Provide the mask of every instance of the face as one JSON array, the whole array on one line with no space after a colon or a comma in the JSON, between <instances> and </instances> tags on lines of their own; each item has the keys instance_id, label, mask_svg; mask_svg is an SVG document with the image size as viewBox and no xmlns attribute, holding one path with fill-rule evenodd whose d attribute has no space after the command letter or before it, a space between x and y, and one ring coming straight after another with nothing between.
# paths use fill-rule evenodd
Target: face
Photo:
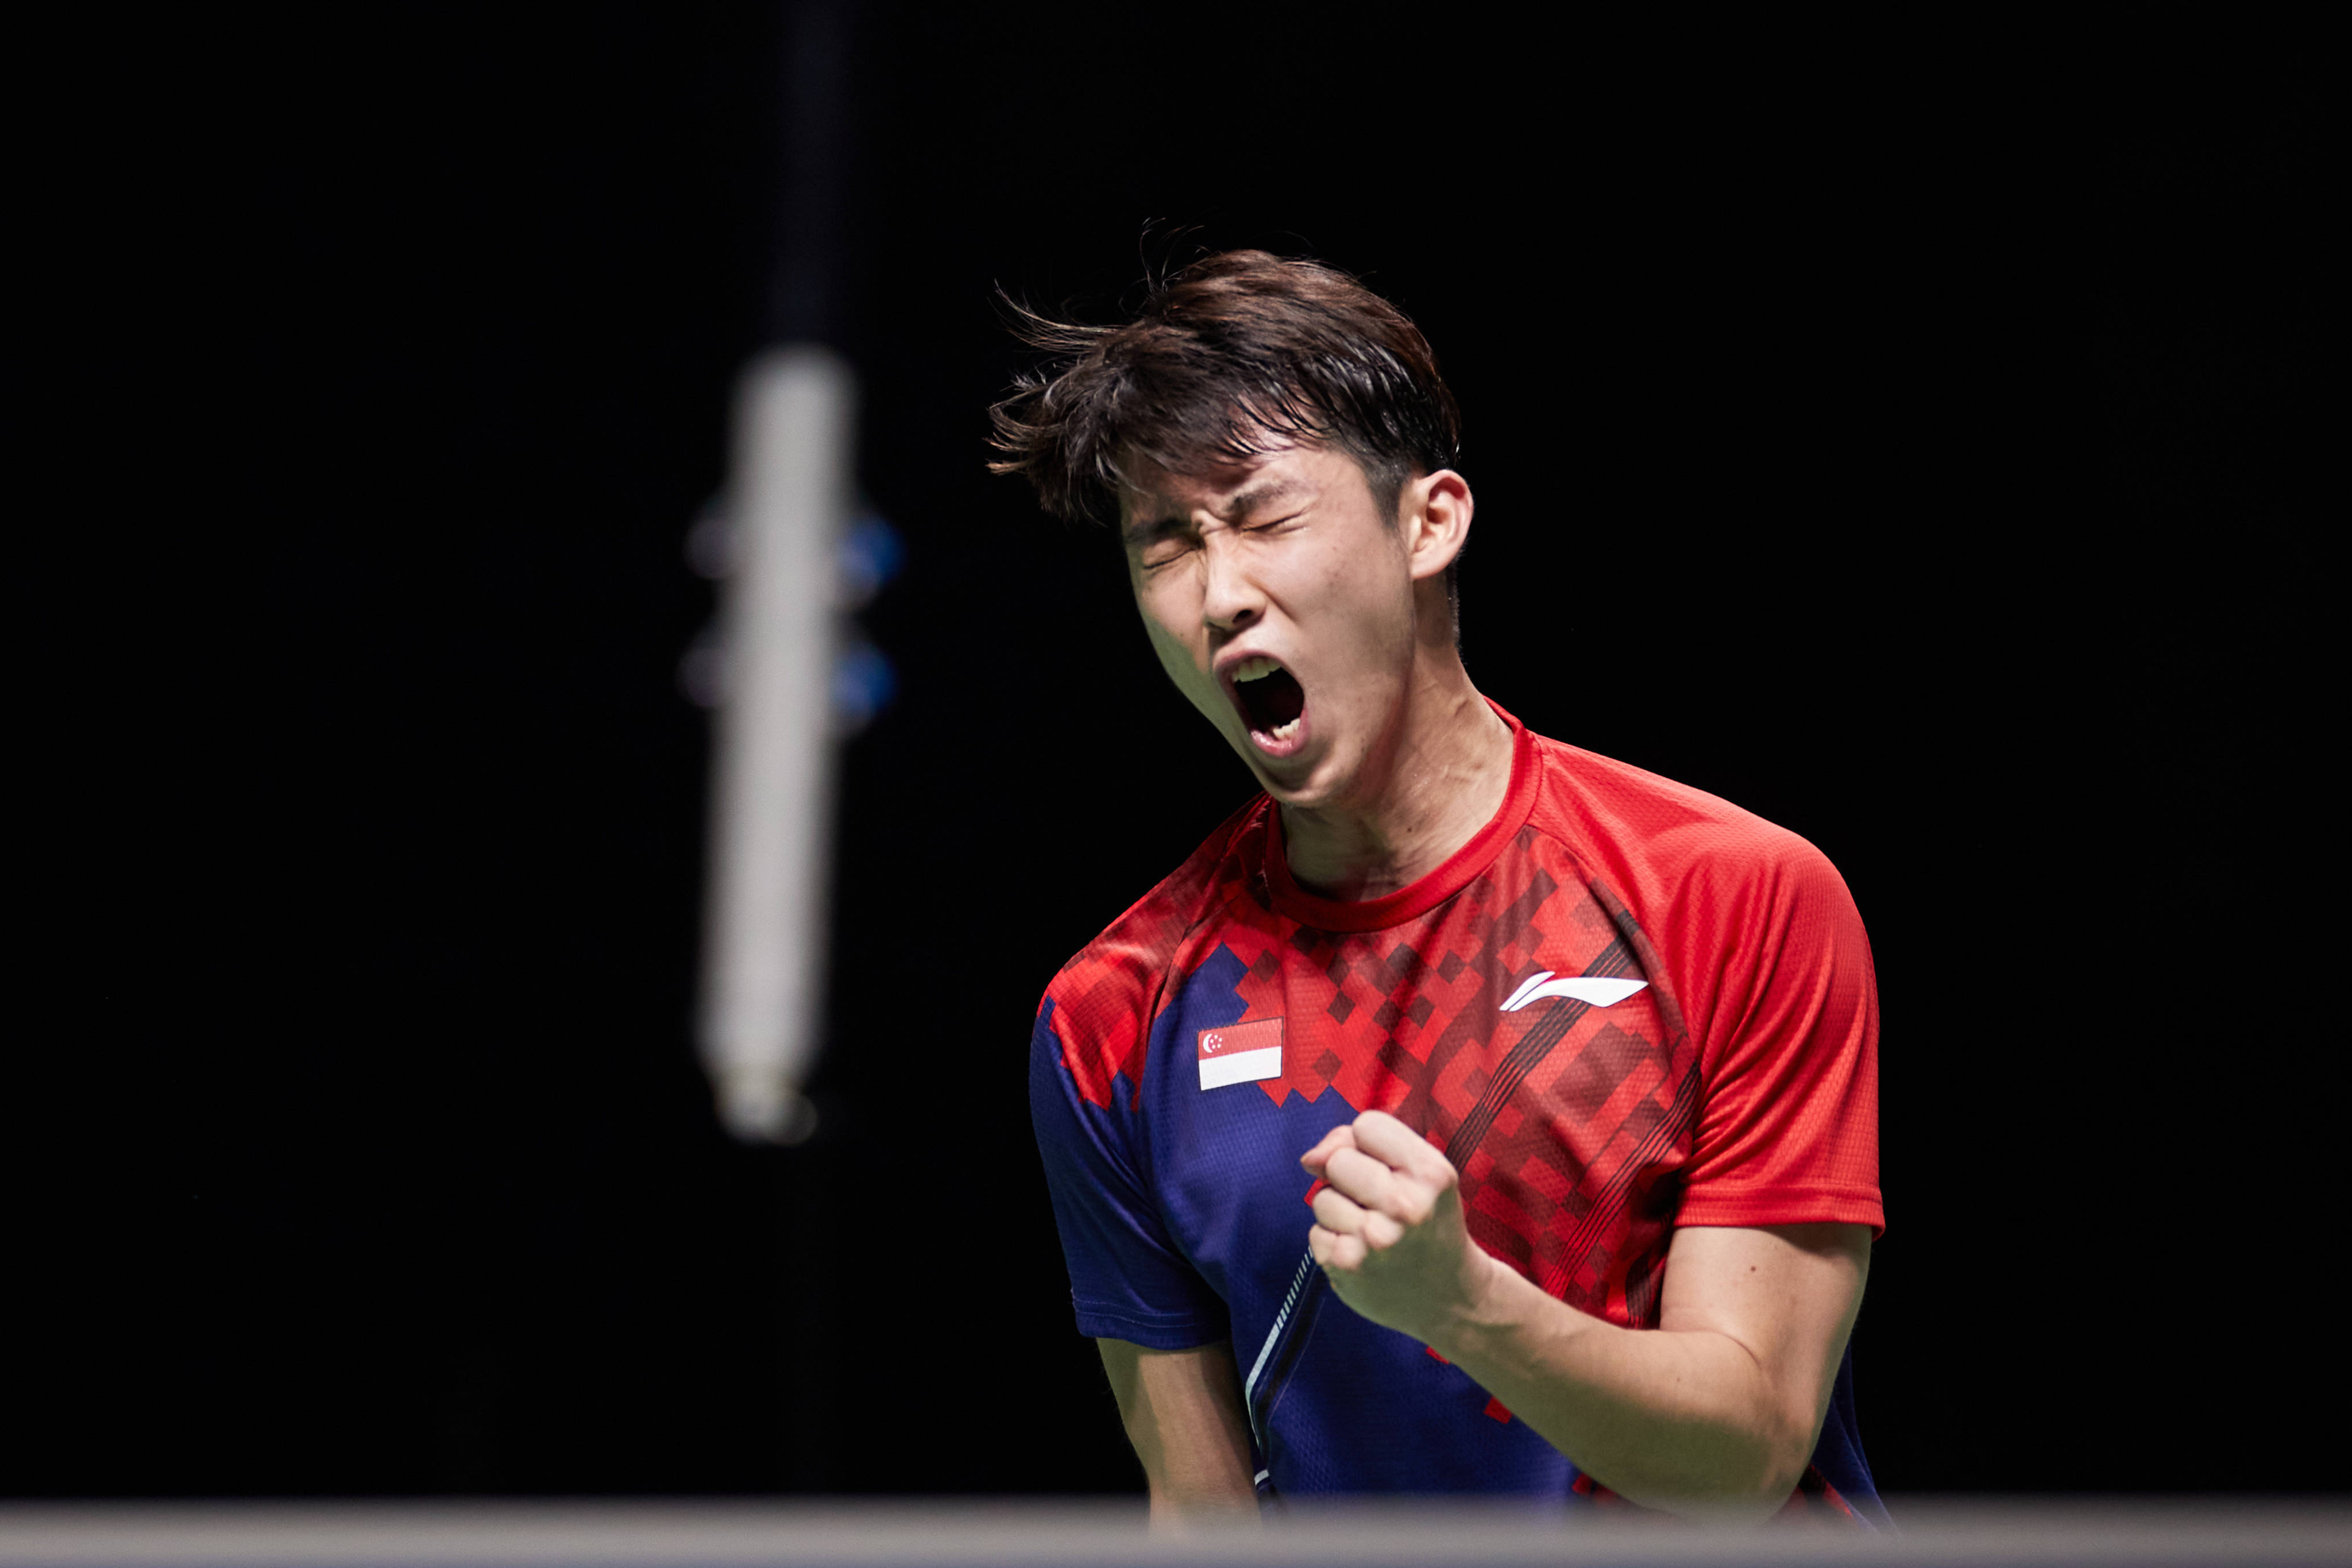
<instances>
[{"instance_id":1,"label":"face","mask_svg":"<svg viewBox=\"0 0 2352 1568\"><path fill-rule=\"evenodd\" d=\"M1121 522L1131 583L1156 653L1174 683L1240 754L1269 794L1293 806L1341 805L1377 784L1396 742L1414 671L1417 639L1427 637L1430 593L1458 550L1468 515L1468 491L1450 470L1407 481L1395 521L1384 516L1357 460L1328 446L1291 446L1248 462L1181 475L1144 464L1122 498Z\"/></svg>"}]
</instances>

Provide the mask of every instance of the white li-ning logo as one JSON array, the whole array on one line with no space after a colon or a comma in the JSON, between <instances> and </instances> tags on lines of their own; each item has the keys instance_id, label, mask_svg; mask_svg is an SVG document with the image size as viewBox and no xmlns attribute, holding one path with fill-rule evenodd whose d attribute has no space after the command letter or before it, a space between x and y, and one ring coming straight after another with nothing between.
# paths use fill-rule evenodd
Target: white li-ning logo
<instances>
[{"instance_id":1,"label":"white li-ning logo","mask_svg":"<svg viewBox=\"0 0 2352 1568\"><path fill-rule=\"evenodd\" d=\"M1538 1000L1554 997L1580 1001L1596 1007L1609 1007L1647 987L1647 981L1615 977L1584 976L1554 978L1554 972L1543 971L1525 982L1500 1005L1499 1011L1513 1012L1523 1009Z\"/></svg>"}]
</instances>

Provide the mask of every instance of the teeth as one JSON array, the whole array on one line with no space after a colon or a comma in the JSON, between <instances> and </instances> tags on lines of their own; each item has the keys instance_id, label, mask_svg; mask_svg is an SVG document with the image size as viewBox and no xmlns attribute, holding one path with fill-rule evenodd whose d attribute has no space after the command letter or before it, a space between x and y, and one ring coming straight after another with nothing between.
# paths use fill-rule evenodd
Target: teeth
<instances>
[{"instance_id":1,"label":"teeth","mask_svg":"<svg viewBox=\"0 0 2352 1568\"><path fill-rule=\"evenodd\" d=\"M1296 735L1298 730L1300 721L1296 718L1273 729L1269 733L1272 738L1277 741L1286 741Z\"/></svg>"},{"instance_id":2,"label":"teeth","mask_svg":"<svg viewBox=\"0 0 2352 1568\"><path fill-rule=\"evenodd\" d=\"M1234 677L1237 683L1252 681L1263 679L1280 668L1275 660L1263 657L1256 657L1245 660L1235 668Z\"/></svg>"}]
</instances>

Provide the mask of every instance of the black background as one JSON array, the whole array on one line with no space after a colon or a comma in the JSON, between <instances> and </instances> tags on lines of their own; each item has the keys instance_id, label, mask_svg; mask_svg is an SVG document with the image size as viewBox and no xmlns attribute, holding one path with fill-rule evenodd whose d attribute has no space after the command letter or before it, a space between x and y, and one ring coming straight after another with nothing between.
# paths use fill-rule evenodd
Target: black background
<instances>
[{"instance_id":1,"label":"black background","mask_svg":"<svg viewBox=\"0 0 2352 1568\"><path fill-rule=\"evenodd\" d=\"M92 304L17 388L24 429L59 458L58 566L26 590L54 799L27 832L43 865L5 1111L13 1366L1 1489L16 1495L1123 1490L1139 1485L1087 1342L1076 1338L1024 1108L1026 1026L1053 968L1187 852L1250 786L1151 665L1110 545L983 474L984 409L1017 364L991 289L1104 318L1187 247L1257 243L1354 269L1423 323L1464 404L1480 524L1462 584L1473 679L1534 727L1728 796L1813 838L1853 886L1880 961L1888 1215L1857 1337L1861 1423L1885 1489L2330 1489L2344 1360L2323 1279L2343 1187L2329 1152L2343 1090L2325 928L2336 772L2319 765L2318 336L2324 113L2292 42L2154 61L2006 39L1532 37L1376 7L1134 16L872 5L855 30L840 337L862 379L862 483L908 543L908 566L862 618L899 670L898 701L846 749L822 1135L793 1152L736 1148L718 1132L689 1041L708 729L677 674L713 602L680 547L722 477L731 379L761 340L779 177L779 30L771 9L611 5L526 21L435 11L231 25L201 37L78 42L86 81L131 58L174 113L62 118L38 161L100 225L57 242Z\"/></svg>"}]
</instances>

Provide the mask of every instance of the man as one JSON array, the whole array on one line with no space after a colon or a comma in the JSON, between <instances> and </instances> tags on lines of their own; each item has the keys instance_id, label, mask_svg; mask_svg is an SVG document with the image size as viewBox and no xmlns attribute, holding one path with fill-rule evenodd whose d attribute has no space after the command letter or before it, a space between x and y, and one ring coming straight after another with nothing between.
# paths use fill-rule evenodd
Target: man
<instances>
[{"instance_id":1,"label":"man","mask_svg":"<svg viewBox=\"0 0 2352 1568\"><path fill-rule=\"evenodd\" d=\"M1845 1350L1882 1213L1876 1173L1874 979L1860 919L1835 870L1805 841L1705 794L1531 733L1473 687L1457 653L1453 573L1473 518L1454 404L1416 328L1352 279L1311 263L1244 251L1205 258L1169 280L1124 327L1029 322L1033 342L1060 355L995 409L1001 471L1027 475L1050 510L1116 522L1144 625L1170 678L1242 756L1264 791L1065 968L1048 989L1032 1036L1032 1107L1082 1331L1097 1338L1160 1520L1253 1506L1265 1494L1384 1491L1518 1493L1758 1517L1790 1507L1867 1524L1883 1517L1853 1426Z\"/></svg>"}]
</instances>

